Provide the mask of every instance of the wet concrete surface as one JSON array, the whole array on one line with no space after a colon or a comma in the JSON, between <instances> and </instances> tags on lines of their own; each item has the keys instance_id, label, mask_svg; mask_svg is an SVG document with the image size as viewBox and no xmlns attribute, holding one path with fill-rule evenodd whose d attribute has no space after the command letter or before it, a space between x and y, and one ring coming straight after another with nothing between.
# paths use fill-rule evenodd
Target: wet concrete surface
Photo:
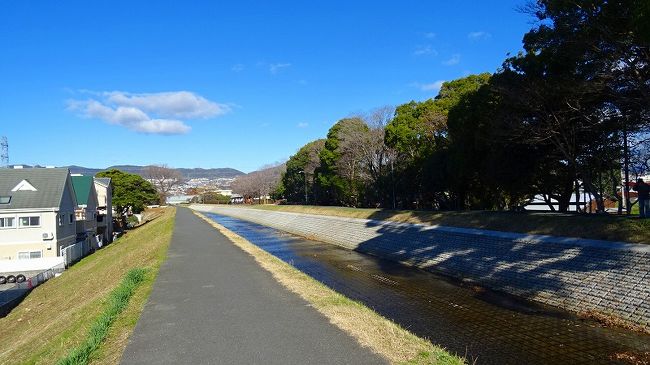
<instances>
[{"instance_id":1,"label":"wet concrete surface","mask_svg":"<svg viewBox=\"0 0 650 365\"><path fill-rule=\"evenodd\" d=\"M362 302L369 307L413 332L467 359L469 363L486 364L617 364L616 354L629 353L641 353L650 351L650 336L616 328L605 328L592 321L579 319L570 313L550 307L535 304L507 295L472 286L467 286L453 279L328 244L304 239L271 228L232 218L208 213L207 216L256 245L348 297Z\"/></svg>"}]
</instances>

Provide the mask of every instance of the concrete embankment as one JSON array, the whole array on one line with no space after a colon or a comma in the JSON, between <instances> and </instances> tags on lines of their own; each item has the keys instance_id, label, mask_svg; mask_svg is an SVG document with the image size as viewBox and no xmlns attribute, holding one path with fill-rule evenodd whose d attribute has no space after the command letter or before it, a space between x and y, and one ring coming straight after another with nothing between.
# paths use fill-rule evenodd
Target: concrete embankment
<instances>
[{"instance_id":1,"label":"concrete embankment","mask_svg":"<svg viewBox=\"0 0 650 365\"><path fill-rule=\"evenodd\" d=\"M230 216L275 228L290 233L382 257L473 282L535 301L556 306L580 313L596 312L614 316L626 322L650 329L650 246L570 238L528 235L512 233L359 219L267 211L226 206L204 205L193 205L192 209Z\"/></svg>"}]
</instances>

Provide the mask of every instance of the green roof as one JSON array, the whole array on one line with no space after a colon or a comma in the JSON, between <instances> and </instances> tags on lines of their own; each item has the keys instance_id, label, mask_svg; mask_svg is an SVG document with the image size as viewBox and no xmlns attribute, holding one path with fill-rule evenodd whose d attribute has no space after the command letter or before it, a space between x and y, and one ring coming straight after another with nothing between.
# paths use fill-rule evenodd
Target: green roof
<instances>
[{"instance_id":1,"label":"green roof","mask_svg":"<svg viewBox=\"0 0 650 365\"><path fill-rule=\"evenodd\" d=\"M4 209L57 208L61 203L69 172L67 168L32 168L18 169L0 168L0 196L7 197L11 197L9 204L0 204L0 211ZM34 187L37 191L10 191L24 180Z\"/></svg>"},{"instance_id":2,"label":"green roof","mask_svg":"<svg viewBox=\"0 0 650 365\"><path fill-rule=\"evenodd\" d=\"M71 175L72 183L76 196L77 204L82 205L87 205L89 196L91 189L92 184L93 185L93 176L81 176L73 175L72 177Z\"/></svg>"}]
</instances>

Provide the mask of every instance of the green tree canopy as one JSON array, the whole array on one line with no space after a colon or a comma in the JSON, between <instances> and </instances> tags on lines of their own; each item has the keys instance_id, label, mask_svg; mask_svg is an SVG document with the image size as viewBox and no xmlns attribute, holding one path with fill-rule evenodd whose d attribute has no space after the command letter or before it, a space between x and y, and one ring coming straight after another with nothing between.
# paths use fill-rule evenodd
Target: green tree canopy
<instances>
[{"instance_id":1,"label":"green tree canopy","mask_svg":"<svg viewBox=\"0 0 650 365\"><path fill-rule=\"evenodd\" d=\"M489 81L491 76L488 72L444 83L437 97L423 102L412 101L397 107L393 120L386 126L385 135L385 144L397 151L398 155L395 162L398 179L396 183L402 206L439 208L449 206L449 195L445 192L448 188L448 164L449 160L447 155L448 137L448 116L451 109L466 95L475 92Z\"/></svg>"},{"instance_id":2,"label":"green tree canopy","mask_svg":"<svg viewBox=\"0 0 650 365\"><path fill-rule=\"evenodd\" d=\"M320 164L320 160L319 156L325 145L325 139L320 139L310 142L301 148L297 153L290 157L286 164L286 171L282 177L282 184L284 196L289 202L296 202L304 203L313 202L313 189L314 171ZM307 195L307 201L305 200Z\"/></svg>"},{"instance_id":3,"label":"green tree canopy","mask_svg":"<svg viewBox=\"0 0 650 365\"><path fill-rule=\"evenodd\" d=\"M147 205L157 203L159 198L156 190L153 185L138 175L134 174L126 173L116 169L101 172L96 175L96 177L110 178L112 182L113 188L112 202L119 215L124 208L131 207L134 213L139 213L144 210Z\"/></svg>"},{"instance_id":4,"label":"green tree canopy","mask_svg":"<svg viewBox=\"0 0 650 365\"><path fill-rule=\"evenodd\" d=\"M360 186L361 174L362 151L359 147L359 143L365 139L365 135L371 131L363 120L359 118L346 118L337 122L329 131L323 148L319 155L320 165L316 170L316 193L320 203L325 204L334 204L350 206L357 206L361 200L362 187Z\"/></svg>"},{"instance_id":5,"label":"green tree canopy","mask_svg":"<svg viewBox=\"0 0 650 365\"><path fill-rule=\"evenodd\" d=\"M230 201L230 197L221 194L216 192L208 192L201 194L200 200L202 203L209 204L228 204Z\"/></svg>"}]
</instances>

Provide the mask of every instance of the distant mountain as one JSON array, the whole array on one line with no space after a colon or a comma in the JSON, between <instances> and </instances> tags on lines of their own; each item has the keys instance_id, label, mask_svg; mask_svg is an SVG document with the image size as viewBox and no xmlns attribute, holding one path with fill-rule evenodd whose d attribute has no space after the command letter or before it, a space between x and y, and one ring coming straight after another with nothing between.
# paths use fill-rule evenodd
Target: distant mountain
<instances>
[{"instance_id":1,"label":"distant mountain","mask_svg":"<svg viewBox=\"0 0 650 365\"><path fill-rule=\"evenodd\" d=\"M212 168L208 169L198 168L176 168L186 179L197 178L206 178L210 179L225 178L234 178L245 174L238 170L231 168ZM74 165L68 167L72 173L87 175L94 175L102 171L113 169L117 169L126 172L136 174L143 176L143 172L146 166L128 165L123 165L111 166L105 169L89 168Z\"/></svg>"}]
</instances>

